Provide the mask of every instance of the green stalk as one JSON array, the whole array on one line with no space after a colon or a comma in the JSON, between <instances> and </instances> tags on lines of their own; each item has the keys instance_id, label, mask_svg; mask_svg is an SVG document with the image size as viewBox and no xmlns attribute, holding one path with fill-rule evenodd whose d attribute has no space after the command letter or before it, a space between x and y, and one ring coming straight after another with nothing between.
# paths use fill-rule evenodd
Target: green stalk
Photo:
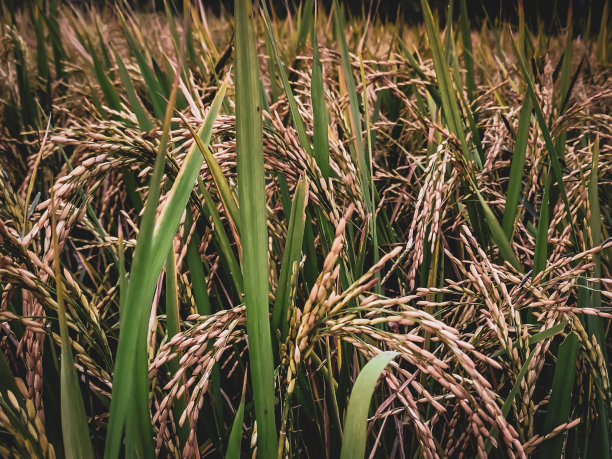
<instances>
[{"instance_id":1,"label":"green stalk","mask_svg":"<svg viewBox=\"0 0 612 459\"><path fill-rule=\"evenodd\" d=\"M263 128L259 85L260 77L252 6L250 0L235 0L236 28L236 61L235 74L236 96L236 134L239 204L240 218L243 223L241 238L243 253L242 267L245 291L244 302L246 306L250 366L257 425L257 441L258 455L263 458L271 458L276 455L278 442L275 419L274 400L274 374L268 302L268 242L267 237L265 183L263 155Z\"/></svg>"},{"instance_id":2,"label":"green stalk","mask_svg":"<svg viewBox=\"0 0 612 459\"><path fill-rule=\"evenodd\" d=\"M163 266L202 163L201 154L195 146L190 150L179 173L160 216L156 221L157 208L159 203L166 151L168 147L171 116L174 111L178 82L177 72L166 108L161 139L151 179L148 196L140 226L129 279L121 288L121 308L119 342L116 359L105 453L105 458L115 458L119 456L125 427L125 443L126 455L132 457L151 457L153 453L153 436L149 406L147 330L155 284ZM217 116L212 109L207 116Z\"/></svg>"}]
</instances>

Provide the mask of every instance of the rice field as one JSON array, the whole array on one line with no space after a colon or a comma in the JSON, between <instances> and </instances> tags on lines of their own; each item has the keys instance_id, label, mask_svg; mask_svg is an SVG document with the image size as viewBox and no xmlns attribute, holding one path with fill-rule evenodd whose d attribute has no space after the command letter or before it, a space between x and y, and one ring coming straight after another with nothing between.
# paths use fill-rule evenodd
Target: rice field
<instances>
[{"instance_id":1,"label":"rice field","mask_svg":"<svg viewBox=\"0 0 612 459\"><path fill-rule=\"evenodd\" d=\"M421 0L419 23L384 19L373 6L356 15L334 0L331 6L305 0L287 13L262 1L236 0L233 11L212 12L203 2L183 2L183 8L131 8L126 2L93 6L43 0L0 6L0 457L204 457L417 458L465 457L610 458L612 440L610 371L612 298L612 19L607 1L601 14L555 17L555 26L526 20L522 1L517 2L517 22L491 17L475 23L464 0L436 10Z\"/></svg>"}]
</instances>

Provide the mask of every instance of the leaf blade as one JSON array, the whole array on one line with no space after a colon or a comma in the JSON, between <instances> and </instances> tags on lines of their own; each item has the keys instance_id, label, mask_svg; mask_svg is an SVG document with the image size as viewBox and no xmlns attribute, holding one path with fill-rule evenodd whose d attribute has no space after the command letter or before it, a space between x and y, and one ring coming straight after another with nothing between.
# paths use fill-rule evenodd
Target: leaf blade
<instances>
[{"instance_id":1,"label":"leaf blade","mask_svg":"<svg viewBox=\"0 0 612 459\"><path fill-rule=\"evenodd\" d=\"M362 368L352 389L346 416L342 444L341 459L361 458L365 456L366 439L367 417L370 403L377 380L382 372L392 359L399 354L390 350L379 354L372 359Z\"/></svg>"},{"instance_id":2,"label":"leaf blade","mask_svg":"<svg viewBox=\"0 0 612 459\"><path fill-rule=\"evenodd\" d=\"M274 457L277 453L278 442L274 410L274 375L268 301L268 249L266 217L265 182L263 158L263 126L261 109L259 67L255 37L253 12L250 0L235 0L236 31L236 61L235 74L236 96L236 135L239 203L240 218L244 225L241 237L243 252L242 268L244 280L247 323L247 332L249 339L249 356L258 432L257 440L258 454L262 457Z\"/></svg>"}]
</instances>

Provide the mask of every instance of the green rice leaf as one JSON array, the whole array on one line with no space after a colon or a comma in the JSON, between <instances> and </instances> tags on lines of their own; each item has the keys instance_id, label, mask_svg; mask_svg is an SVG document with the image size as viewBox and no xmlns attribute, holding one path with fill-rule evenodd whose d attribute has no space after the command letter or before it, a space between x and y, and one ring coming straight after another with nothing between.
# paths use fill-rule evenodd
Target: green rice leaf
<instances>
[{"instance_id":1,"label":"green rice leaf","mask_svg":"<svg viewBox=\"0 0 612 459\"><path fill-rule=\"evenodd\" d=\"M570 333L559 347L558 356L554 374L550 398L547 408L547 413L544 421L543 434L548 434L556 427L567 422L570 410L570 402L572 395L576 362L576 353L578 346L578 338L576 334ZM543 443L540 448L540 457L562 457L564 438L564 434L559 434Z\"/></svg>"},{"instance_id":2,"label":"green rice leaf","mask_svg":"<svg viewBox=\"0 0 612 459\"><path fill-rule=\"evenodd\" d=\"M173 246L169 251L165 266L166 266L165 287L166 285L166 330L168 337L172 337L179 333L180 329L180 318L178 306L178 295L176 273L176 259Z\"/></svg>"},{"instance_id":3,"label":"green rice leaf","mask_svg":"<svg viewBox=\"0 0 612 459\"><path fill-rule=\"evenodd\" d=\"M601 207L600 209L598 188L599 178L599 156L600 152L599 143L599 138L597 138L593 146L591 173L588 189L588 196L590 212L589 226L590 226L593 247L601 246L603 239L602 232ZM596 281L592 295L592 306L595 308L600 308L602 304L601 295L601 283ZM594 267L593 274L596 279L600 278L602 273L602 258L601 253L594 253L593 258Z\"/></svg>"},{"instance_id":4,"label":"green rice leaf","mask_svg":"<svg viewBox=\"0 0 612 459\"><path fill-rule=\"evenodd\" d=\"M349 110L348 110L350 130L354 140L353 143L356 154L356 160L360 176L362 190L366 206L371 213L372 211L370 184L372 183L370 166L363 143L361 118L360 109L352 67L344 34L345 30L343 13L338 4L337 0L334 0L334 17L335 35L339 45L342 65L340 68L341 77L347 92L349 100Z\"/></svg>"},{"instance_id":5,"label":"green rice leaf","mask_svg":"<svg viewBox=\"0 0 612 459\"><path fill-rule=\"evenodd\" d=\"M365 454L367 421L370 404L376 383L382 372L392 359L398 355L398 352L386 351L377 355L368 362L361 370L356 380L352 390L346 415L342 443L341 459L363 458Z\"/></svg>"},{"instance_id":6,"label":"green rice leaf","mask_svg":"<svg viewBox=\"0 0 612 459\"><path fill-rule=\"evenodd\" d=\"M177 278L176 267L176 258L173 246L169 251L165 266L166 273L165 277L166 315L166 333L169 340L180 332L180 318L178 298ZM187 404L184 396L176 400L172 408L175 416L179 419ZM191 425L188 419L182 426L178 426L178 431L181 442L184 443L187 439ZM179 358L177 357L168 362L168 368L173 375L180 369Z\"/></svg>"},{"instance_id":7,"label":"green rice leaf","mask_svg":"<svg viewBox=\"0 0 612 459\"><path fill-rule=\"evenodd\" d=\"M567 325L568 321L564 321L560 323L533 335L529 339L529 346L532 346L543 340L548 339L563 331ZM497 357L501 355L505 352L502 348L491 355L491 357ZM519 345L519 341L513 341L513 348Z\"/></svg>"},{"instance_id":8,"label":"green rice leaf","mask_svg":"<svg viewBox=\"0 0 612 459\"><path fill-rule=\"evenodd\" d=\"M263 152L263 129L260 94L260 72L256 46L253 11L250 0L235 0L236 29L236 64L235 73L236 95L236 133L238 180L240 218L244 225L241 232L241 240L243 251L242 269L244 278L245 296L251 377L257 424L257 447L259 456L269 458L276 456L278 443L274 407L274 374L269 314L268 295L269 290L268 279L268 243Z\"/></svg>"},{"instance_id":9,"label":"green rice leaf","mask_svg":"<svg viewBox=\"0 0 612 459\"><path fill-rule=\"evenodd\" d=\"M188 244L186 258L190 273L193 287L193 293L199 315L207 315L211 314L212 310L208 293L206 281L206 276L199 251L200 240L199 239L199 233L196 226L193 235ZM191 210L187 207L186 211L185 232L185 238L194 224Z\"/></svg>"},{"instance_id":10,"label":"green rice leaf","mask_svg":"<svg viewBox=\"0 0 612 459\"><path fill-rule=\"evenodd\" d=\"M533 82L522 57L518 51L515 41L511 39L513 48L519 64L524 79L527 84L528 93L532 100L535 112L549 155L551 167L554 173L554 177L557 182L565 208L568 221L571 228L574 241L577 241L576 232L571 215L571 211L564 184L561 167L556 149L536 95Z\"/></svg>"},{"instance_id":11,"label":"green rice leaf","mask_svg":"<svg viewBox=\"0 0 612 459\"><path fill-rule=\"evenodd\" d=\"M306 42L306 39L309 33L314 22L313 9L314 11L314 0L306 0L304 3L300 4L300 9L299 22L296 45L295 51L295 55L301 52Z\"/></svg>"},{"instance_id":12,"label":"green rice leaf","mask_svg":"<svg viewBox=\"0 0 612 459\"><path fill-rule=\"evenodd\" d=\"M198 189L202 196L204 201L204 207L209 212L214 228L213 234L219 245L223 257L228 265L230 272L232 281L238 294L241 295L244 293L244 287L242 271L238 262L232 250L231 245L220 216L209 193L201 179L198 176Z\"/></svg>"},{"instance_id":13,"label":"green rice leaf","mask_svg":"<svg viewBox=\"0 0 612 459\"><path fill-rule=\"evenodd\" d=\"M93 46L89 43L90 53L94 67L95 75L104 95L107 104L112 110L121 111L121 102L119 94L108 76L99 59Z\"/></svg>"},{"instance_id":14,"label":"green rice leaf","mask_svg":"<svg viewBox=\"0 0 612 459\"><path fill-rule=\"evenodd\" d=\"M433 16L427 0L421 0L421 4L427 35L431 49L442 102L442 106L446 122L453 134L459 139L463 154L466 160L474 161L481 167L479 158L470 154L467 143L461 119L461 114L457 102L450 75L450 71L441 44L438 29L434 22Z\"/></svg>"},{"instance_id":15,"label":"green rice leaf","mask_svg":"<svg viewBox=\"0 0 612 459\"><path fill-rule=\"evenodd\" d=\"M603 6L603 10L601 14L601 18L599 30L597 40L597 46L596 50L597 56L601 62L606 62L608 56L607 49L610 40L608 36L608 24L609 6L610 2L606 1Z\"/></svg>"},{"instance_id":16,"label":"green rice leaf","mask_svg":"<svg viewBox=\"0 0 612 459\"><path fill-rule=\"evenodd\" d=\"M520 389L520 387L529 367L529 365L534 355L534 351L531 351L529 355L523 364L516 378L516 380L501 409L504 418L507 416L512 406L514 400ZM496 439L499 434L499 429L495 427L491 430L491 437ZM492 447L492 443L488 439L485 444L485 449L487 453L491 451Z\"/></svg>"},{"instance_id":17,"label":"green rice leaf","mask_svg":"<svg viewBox=\"0 0 612 459\"><path fill-rule=\"evenodd\" d=\"M264 20L266 28L268 39L274 54L277 69L283 85L289 106L294 125L296 129L301 147L310 155L312 155L312 149L309 142L302 117L300 113L292 90L288 79L286 71L277 48L267 7L265 2L262 3L264 15Z\"/></svg>"},{"instance_id":18,"label":"green rice leaf","mask_svg":"<svg viewBox=\"0 0 612 459\"><path fill-rule=\"evenodd\" d=\"M153 261L154 265L162 264L166 256L161 249L161 241L169 242L169 236L174 234L194 186L204 159L209 160L208 164L216 184L219 188L221 197L225 196L224 204L228 203L226 209L234 209L233 211L237 216L237 208L234 197L229 190L228 184L210 150L206 145L210 142L213 124L220 110L227 86L227 80L220 88L198 133L194 132L192 128L187 124L194 141L175 180L164 207L160 213L153 237L154 256Z\"/></svg>"},{"instance_id":19,"label":"green rice leaf","mask_svg":"<svg viewBox=\"0 0 612 459\"><path fill-rule=\"evenodd\" d=\"M477 196L480 203L493 241L497 246L502 258L510 263L513 267L519 271L522 271L522 267L514 251L497 219L488 205L485 201L480 192L476 191Z\"/></svg>"},{"instance_id":20,"label":"green rice leaf","mask_svg":"<svg viewBox=\"0 0 612 459\"><path fill-rule=\"evenodd\" d=\"M137 95L131 78L119 54L113 49L116 64L117 63L120 76L122 80L127 97L136 116L140 129L144 131L149 131L153 129L153 125L146 111Z\"/></svg>"},{"instance_id":21,"label":"green rice leaf","mask_svg":"<svg viewBox=\"0 0 612 459\"><path fill-rule=\"evenodd\" d=\"M466 0L461 0L460 5L460 21L462 37L464 63L466 70L466 74L465 78L468 97L470 102L473 100L475 89L474 64L473 59L473 52L471 36L471 29L467 11Z\"/></svg>"},{"instance_id":22,"label":"green rice leaf","mask_svg":"<svg viewBox=\"0 0 612 459\"><path fill-rule=\"evenodd\" d=\"M532 106L531 98L526 97L523 102L519 117L519 121L511 163L511 167L506 198L505 209L502 223L502 227L508 240L512 240L515 226L515 221L518 214L519 197L522 189L522 178L531 122Z\"/></svg>"},{"instance_id":23,"label":"green rice leaf","mask_svg":"<svg viewBox=\"0 0 612 459\"><path fill-rule=\"evenodd\" d=\"M147 88L153 107L155 115L158 119L163 119L166 104L162 95L163 94L161 85L150 66L147 63L148 60L142 49L136 42L126 22L123 14L119 11L119 17L123 31L132 52L136 58L139 67Z\"/></svg>"},{"instance_id":24,"label":"green rice leaf","mask_svg":"<svg viewBox=\"0 0 612 459\"><path fill-rule=\"evenodd\" d=\"M185 205L192 190L195 177L191 176L191 187L186 187L183 181L200 170L185 172L187 159L178 175L183 178L174 183L171 193L175 194L175 203L183 201L183 208L178 212L174 209L168 213L175 221L168 221L169 217L160 216L158 226L164 229L156 234L156 217L159 200L166 153L168 147L171 116L174 110L179 79L175 79L165 113L162 133L151 179L147 200L141 222L128 281L122 309L118 347L114 373L109 422L106 440L105 459L118 458L125 428L125 447L127 455L149 457L153 455L153 436L149 404L147 334L148 322L155 285L171 245ZM176 196L176 188L184 189L187 196Z\"/></svg>"},{"instance_id":25,"label":"green rice leaf","mask_svg":"<svg viewBox=\"0 0 612 459\"><path fill-rule=\"evenodd\" d=\"M194 140L194 145L200 151L203 158L206 162L228 215L239 230L240 228L240 217L236 200L220 167L209 147L212 131L214 121L222 105L229 82L227 79L221 86L217 92L210 109L209 113L198 134L193 129L180 113L179 114L184 121Z\"/></svg>"},{"instance_id":26,"label":"green rice leaf","mask_svg":"<svg viewBox=\"0 0 612 459\"><path fill-rule=\"evenodd\" d=\"M547 177L542 199L542 205L538 222L537 232L535 246L534 260L532 272L533 277L540 273L546 266L548 258L548 236L550 220L550 198L551 178L552 174L549 172Z\"/></svg>"},{"instance_id":27,"label":"green rice leaf","mask_svg":"<svg viewBox=\"0 0 612 459\"><path fill-rule=\"evenodd\" d=\"M238 409L237 409L230 433L228 444L225 456L226 459L240 459L241 455L241 448L244 412L246 390L247 384L246 372L243 387L241 399Z\"/></svg>"},{"instance_id":28,"label":"green rice leaf","mask_svg":"<svg viewBox=\"0 0 612 459\"><path fill-rule=\"evenodd\" d=\"M601 246L603 240L602 231L601 209L599 203L598 180L599 162L599 138L596 138L593 148L591 174L588 189L590 216L589 223L593 247ZM610 388L607 393L608 400L598 396L597 400L598 412L598 421L599 425L591 441L591 454L604 458L610 458L611 454L610 448L612 432L610 421ZM588 332L596 338L602 353L606 366L608 366L608 357L605 324L601 317L587 316L586 320ZM595 280L592 285L590 306L596 309L602 308L602 283L598 280L602 275L602 253L593 253L593 276ZM606 387L610 387L608 374L601 377L608 378Z\"/></svg>"},{"instance_id":29,"label":"green rice leaf","mask_svg":"<svg viewBox=\"0 0 612 459\"><path fill-rule=\"evenodd\" d=\"M64 302L64 292L60 262L60 258L55 211L52 205L51 213L52 225L52 243L55 256L54 261L54 271L56 283L58 316L60 324L61 350L60 382L61 388L61 409L62 431L65 456L70 459L93 458L93 451L88 428L88 421L85 411L81 392L74 365L66 316L66 310ZM52 195L52 202L55 197Z\"/></svg>"},{"instance_id":30,"label":"green rice leaf","mask_svg":"<svg viewBox=\"0 0 612 459\"><path fill-rule=\"evenodd\" d=\"M299 263L302 251L305 222L306 218L307 192L308 187L306 179L302 178L296 187L295 193L291 207L291 212L288 225L287 237L284 249L280 275L278 281L272 317L272 331L281 330L281 343L287 335L289 324L287 314L289 306L289 299L291 287L291 279L293 268L295 263Z\"/></svg>"},{"instance_id":31,"label":"green rice leaf","mask_svg":"<svg viewBox=\"0 0 612 459\"><path fill-rule=\"evenodd\" d=\"M317 18L316 10L312 27L311 36L311 42L313 50L313 61L311 85L311 94L313 114L313 139L314 153L317 164L325 181L329 178L330 171L329 160L328 118L323 82L322 69L320 59L316 28Z\"/></svg>"}]
</instances>

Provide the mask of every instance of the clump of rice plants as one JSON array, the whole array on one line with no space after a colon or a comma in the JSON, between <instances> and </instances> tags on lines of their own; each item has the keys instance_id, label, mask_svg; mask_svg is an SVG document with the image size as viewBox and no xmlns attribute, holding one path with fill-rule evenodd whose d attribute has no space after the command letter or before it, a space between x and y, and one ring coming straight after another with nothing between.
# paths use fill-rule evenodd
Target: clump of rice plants
<instances>
[{"instance_id":1,"label":"clump of rice plants","mask_svg":"<svg viewBox=\"0 0 612 459\"><path fill-rule=\"evenodd\" d=\"M331 7L308 0L282 16L265 1L236 0L233 13L214 14L200 2L168 3L156 13L120 5L97 7L40 0L19 6L2 4L0 100L0 452L3 457L477 457L611 457L610 327L612 315L612 77L609 9L585 23L562 17L554 31L527 21L519 1L516 24L489 17L480 24L471 23L466 0L433 11L426 0L420 0L421 23L389 22L372 9L356 16L335 0Z\"/></svg>"}]
</instances>

